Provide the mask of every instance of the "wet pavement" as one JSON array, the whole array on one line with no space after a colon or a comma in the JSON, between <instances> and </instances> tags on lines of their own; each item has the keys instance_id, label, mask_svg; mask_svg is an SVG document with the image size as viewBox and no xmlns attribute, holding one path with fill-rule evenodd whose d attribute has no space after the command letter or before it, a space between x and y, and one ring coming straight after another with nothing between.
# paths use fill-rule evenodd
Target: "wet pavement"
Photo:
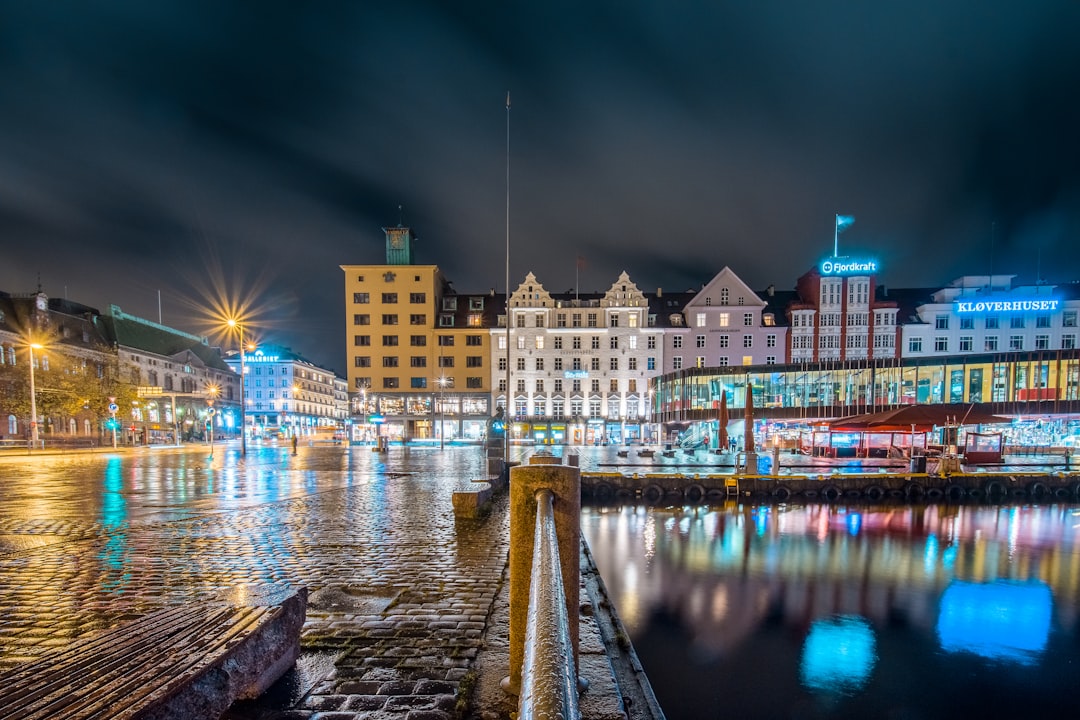
<instances>
[{"instance_id":1,"label":"wet pavement","mask_svg":"<svg viewBox=\"0 0 1080 720\"><path fill-rule=\"evenodd\" d=\"M503 502L481 523L455 523L450 496L486 473L482 448L413 449L393 448L387 454L336 446L301 447L296 457L284 446L251 447L243 460L236 444L217 448L212 459L206 447L129 451L120 453L0 457L0 669L11 667L46 651L168 605L199 602L241 584L278 583L307 586L311 593L299 667L274 697L237 709L235 717L335 720L392 716L418 720L452 718L457 692L480 648L483 629L503 580L507 551L507 516Z\"/></svg>"}]
</instances>

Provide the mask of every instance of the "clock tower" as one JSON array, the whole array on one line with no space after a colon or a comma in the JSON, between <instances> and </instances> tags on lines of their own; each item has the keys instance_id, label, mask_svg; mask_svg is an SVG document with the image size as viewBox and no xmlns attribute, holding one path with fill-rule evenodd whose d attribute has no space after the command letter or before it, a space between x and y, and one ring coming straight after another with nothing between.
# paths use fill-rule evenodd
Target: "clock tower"
<instances>
[{"instance_id":1,"label":"clock tower","mask_svg":"<svg viewBox=\"0 0 1080 720\"><path fill-rule=\"evenodd\" d=\"M386 240L386 264L391 265L413 265L413 242L415 238L410 228L399 225L391 228L384 228Z\"/></svg>"}]
</instances>

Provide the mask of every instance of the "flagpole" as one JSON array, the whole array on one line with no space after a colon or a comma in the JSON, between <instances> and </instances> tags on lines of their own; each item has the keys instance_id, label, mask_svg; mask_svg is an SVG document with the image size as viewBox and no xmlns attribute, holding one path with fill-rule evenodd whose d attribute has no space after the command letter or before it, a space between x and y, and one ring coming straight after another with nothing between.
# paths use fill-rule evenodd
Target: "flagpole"
<instances>
[{"instance_id":1,"label":"flagpole","mask_svg":"<svg viewBox=\"0 0 1080 720\"><path fill-rule=\"evenodd\" d=\"M839 215L835 213L834 218L834 258L838 257L838 235Z\"/></svg>"},{"instance_id":2,"label":"flagpole","mask_svg":"<svg viewBox=\"0 0 1080 720\"><path fill-rule=\"evenodd\" d=\"M509 477L511 418L511 298L510 279L510 220L509 216L510 208L510 114L511 104L509 91L507 91L506 100L506 192L505 205L506 225L505 229L506 243L506 359L506 388L504 414L504 465L507 469L507 478Z\"/></svg>"}]
</instances>

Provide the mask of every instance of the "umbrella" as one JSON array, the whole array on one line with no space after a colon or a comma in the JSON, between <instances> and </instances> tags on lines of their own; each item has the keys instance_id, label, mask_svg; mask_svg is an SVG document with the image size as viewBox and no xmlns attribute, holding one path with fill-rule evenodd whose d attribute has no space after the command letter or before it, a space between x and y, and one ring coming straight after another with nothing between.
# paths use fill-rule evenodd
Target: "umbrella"
<instances>
[{"instance_id":1,"label":"umbrella","mask_svg":"<svg viewBox=\"0 0 1080 720\"><path fill-rule=\"evenodd\" d=\"M755 449L753 427L753 394L752 387L748 381L746 386L745 417L744 421L745 429L745 453L754 453Z\"/></svg>"},{"instance_id":2,"label":"umbrella","mask_svg":"<svg viewBox=\"0 0 1080 720\"><path fill-rule=\"evenodd\" d=\"M719 425L718 448L722 451L726 450L729 442L728 433L728 426L729 420L726 395L726 391L722 391L720 400L718 424Z\"/></svg>"}]
</instances>

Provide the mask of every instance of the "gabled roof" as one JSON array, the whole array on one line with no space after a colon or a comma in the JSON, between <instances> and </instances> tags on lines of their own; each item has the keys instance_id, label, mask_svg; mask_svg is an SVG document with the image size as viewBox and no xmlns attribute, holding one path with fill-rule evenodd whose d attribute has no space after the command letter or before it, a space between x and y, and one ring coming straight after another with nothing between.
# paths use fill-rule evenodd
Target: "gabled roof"
<instances>
[{"instance_id":1,"label":"gabled roof","mask_svg":"<svg viewBox=\"0 0 1080 720\"><path fill-rule=\"evenodd\" d=\"M731 294L735 297L745 297L744 307L760 307L765 304L761 298L727 266L720 270L686 305L686 309L694 308L722 306L720 295L721 289L725 288L736 291ZM736 302L732 299L727 305L736 306Z\"/></svg>"}]
</instances>

